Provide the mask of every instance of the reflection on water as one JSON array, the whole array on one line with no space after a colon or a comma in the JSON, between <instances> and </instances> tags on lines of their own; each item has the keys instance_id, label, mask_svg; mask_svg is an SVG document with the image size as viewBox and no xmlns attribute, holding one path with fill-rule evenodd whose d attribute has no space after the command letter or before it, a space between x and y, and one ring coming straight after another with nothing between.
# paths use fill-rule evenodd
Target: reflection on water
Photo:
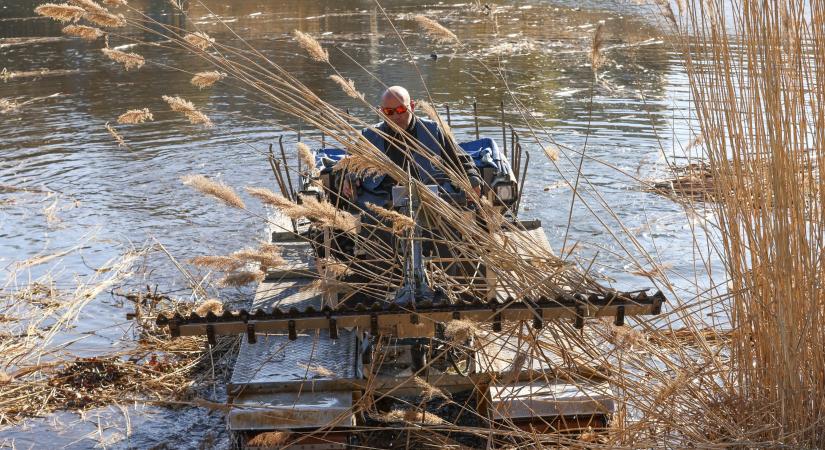
<instances>
[{"instance_id":1,"label":"reflection on water","mask_svg":"<svg viewBox=\"0 0 825 450\"><path fill-rule=\"evenodd\" d=\"M495 22L473 2L384 1L387 16L393 20L411 53L404 51L382 11L368 0L213 1L188 3L188 21L164 0L131 0L129 4L165 25L203 30L222 42L237 41L226 25L263 54L289 70L324 98L368 122L375 118L369 110L344 95L330 79L330 70L308 59L290 39L294 28L313 33L329 49L333 65L371 99L379 96L384 83L405 85L419 98L426 96L421 78L437 104L451 104L453 129L461 139L473 136L472 101L478 101L482 133L500 138L499 103L505 100L507 120L518 130L531 157L522 215L542 219L553 245L560 248L566 231L585 262L598 255L591 268L624 289L650 288L650 281L627 274L622 247L633 249L630 237L615 239L608 230L621 234L616 218L627 227L638 244L682 273L693 274L693 240L681 209L665 199L640 191L635 177L648 178L678 146L674 137L687 143L688 87L680 60L639 7L611 1L495 2ZM199 90L188 83L192 72L208 69L198 58L143 44L128 47L151 62L139 70L126 73L99 55L101 44L59 39L35 44L0 46L0 71L30 72L44 69L66 71L55 75L0 79L0 98L22 101L58 94L0 115L0 184L45 188L58 193L60 205L58 222L45 221L43 200L35 194L17 194L17 205L0 204L0 267L49 249L65 248L95 230L97 237L81 260L69 260L66 266L98 267L122 249L111 242L142 244L155 236L178 258L233 251L262 235L261 223L196 195L180 185L179 176L193 172L214 175L235 186L273 184L264 156L268 143L300 124L228 85ZM34 0L0 2L0 38L60 36L60 25L33 17ZM461 37L464 47L458 51L431 43L420 35L410 16L419 12L437 18ZM209 131L183 122L159 98L164 94L183 96L206 110L217 126ZM128 109L145 107L155 112L155 122L119 127L130 148L118 148L103 126ZM91 306L78 331L98 330L119 322L124 312L102 301ZM588 60L590 39L598 22L604 20L607 62L596 85ZM584 198L574 202L571 227L566 228L572 195L559 172L572 181L582 150L584 176L579 185ZM159 255L149 281L179 288L176 271ZM569 149L555 166L545 158L531 131L546 145L551 140ZM111 37L111 46L163 39L147 31ZM120 328L85 339L84 346L108 345L120 336ZM507 89L533 115L529 122L517 111ZM161 441L171 435L153 430ZM422 76L410 65L412 58Z\"/></svg>"}]
</instances>

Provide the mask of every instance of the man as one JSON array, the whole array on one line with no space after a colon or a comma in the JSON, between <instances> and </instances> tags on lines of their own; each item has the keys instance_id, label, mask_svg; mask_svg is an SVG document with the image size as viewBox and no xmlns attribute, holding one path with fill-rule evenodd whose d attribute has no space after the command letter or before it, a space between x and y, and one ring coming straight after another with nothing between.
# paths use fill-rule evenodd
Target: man
<instances>
[{"instance_id":1,"label":"man","mask_svg":"<svg viewBox=\"0 0 825 450\"><path fill-rule=\"evenodd\" d=\"M411 176L427 184L442 184L449 181L442 171L422 155L418 154L408 146L404 149L398 147L414 139L425 148L441 159L447 167L465 172L475 193L480 194L481 178L470 156L458 149L445 135L435 122L417 117L414 113L415 103L411 100L409 92L405 88L393 85L382 94L380 109L384 121L374 127L392 139L385 139L383 135L370 128L364 129L361 133L377 148L383 152L397 165L410 172ZM389 193L397 181L386 175L381 175L361 181L360 186L371 193ZM344 183L343 195L351 199L355 197L355 193L350 183ZM388 122L395 124L403 131L397 132Z\"/></svg>"}]
</instances>

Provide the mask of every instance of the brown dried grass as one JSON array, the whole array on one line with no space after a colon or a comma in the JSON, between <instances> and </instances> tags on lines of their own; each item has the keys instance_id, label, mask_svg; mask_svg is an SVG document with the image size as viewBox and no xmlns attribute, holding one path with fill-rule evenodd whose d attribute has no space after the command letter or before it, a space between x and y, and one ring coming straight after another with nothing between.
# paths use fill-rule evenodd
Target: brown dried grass
<instances>
[{"instance_id":1,"label":"brown dried grass","mask_svg":"<svg viewBox=\"0 0 825 450\"><path fill-rule=\"evenodd\" d=\"M186 175L181 178L184 184L193 188L204 194L212 197L231 207L242 209L246 207L243 201L231 187L219 182L211 180L202 175Z\"/></svg>"},{"instance_id":2,"label":"brown dried grass","mask_svg":"<svg viewBox=\"0 0 825 450\"><path fill-rule=\"evenodd\" d=\"M224 309L223 304L220 300L216 299L208 299L203 302L194 309L195 313L202 317L207 315L210 311L211 312L216 315L222 314Z\"/></svg>"},{"instance_id":3,"label":"brown dried grass","mask_svg":"<svg viewBox=\"0 0 825 450\"><path fill-rule=\"evenodd\" d=\"M395 422L401 422L415 424L438 425L446 423L444 419L436 415L423 410L405 409L395 409L385 414L376 415L372 416L377 420L388 423Z\"/></svg>"},{"instance_id":4,"label":"brown dried grass","mask_svg":"<svg viewBox=\"0 0 825 450\"><path fill-rule=\"evenodd\" d=\"M599 22L594 33L591 46L590 57L592 70L595 72L604 64L605 60L602 50L604 42L603 32L604 33L604 22Z\"/></svg>"},{"instance_id":5,"label":"brown dried grass","mask_svg":"<svg viewBox=\"0 0 825 450\"><path fill-rule=\"evenodd\" d=\"M367 203L367 207L383 219L388 221L391 224L393 233L400 236L410 230L415 228L415 221L410 217L395 211L384 208L371 203Z\"/></svg>"},{"instance_id":6,"label":"brown dried grass","mask_svg":"<svg viewBox=\"0 0 825 450\"><path fill-rule=\"evenodd\" d=\"M286 263L279 251L267 251L259 249L246 249L235 252L231 256L234 258L244 261L255 262L266 268L273 268L282 266Z\"/></svg>"},{"instance_id":7,"label":"brown dried grass","mask_svg":"<svg viewBox=\"0 0 825 450\"><path fill-rule=\"evenodd\" d=\"M86 20L104 28L118 28L127 26L127 22L122 14L115 14L107 12L103 13L92 12L88 12L82 17Z\"/></svg>"},{"instance_id":8,"label":"brown dried grass","mask_svg":"<svg viewBox=\"0 0 825 450\"><path fill-rule=\"evenodd\" d=\"M260 433L251 438L247 443L247 446L251 447L272 448L277 448L288 442L291 436L289 432L274 431L272 432L266 432Z\"/></svg>"}]
</instances>

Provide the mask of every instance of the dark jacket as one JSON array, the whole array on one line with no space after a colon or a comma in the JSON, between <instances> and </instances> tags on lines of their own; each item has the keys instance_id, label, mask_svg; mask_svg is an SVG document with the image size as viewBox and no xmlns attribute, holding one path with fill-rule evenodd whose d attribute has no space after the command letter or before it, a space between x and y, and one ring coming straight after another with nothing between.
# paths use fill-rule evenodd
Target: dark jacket
<instances>
[{"instance_id":1,"label":"dark jacket","mask_svg":"<svg viewBox=\"0 0 825 450\"><path fill-rule=\"evenodd\" d=\"M443 159L446 164L455 170L464 171L468 177L472 186L477 186L481 184L481 178L471 158L464 152L456 147L445 135L435 122L413 116L413 120L403 135L396 134L384 121L374 127L400 141L416 139L422 146ZM423 156L413 152L413 160L414 164L410 165L409 159L402 150L395 145L390 143L370 127L361 132L377 148L383 152L396 164L406 170L409 166L409 171L413 177L427 184L437 184L446 178L440 169L435 167ZM388 191L390 186L397 184L397 181L386 175L380 175L363 180L362 186L371 191Z\"/></svg>"}]
</instances>

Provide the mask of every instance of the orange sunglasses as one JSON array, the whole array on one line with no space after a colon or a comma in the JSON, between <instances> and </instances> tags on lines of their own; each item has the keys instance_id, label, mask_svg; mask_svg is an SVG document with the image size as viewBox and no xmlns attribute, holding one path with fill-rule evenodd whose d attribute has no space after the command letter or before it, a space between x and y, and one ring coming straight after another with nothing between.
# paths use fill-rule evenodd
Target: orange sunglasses
<instances>
[{"instance_id":1,"label":"orange sunglasses","mask_svg":"<svg viewBox=\"0 0 825 450\"><path fill-rule=\"evenodd\" d=\"M380 111L387 116L391 116L395 114L404 114L409 110L413 109L415 104L413 100L410 103L410 108L408 108L403 104L398 106L394 108L387 108L379 107Z\"/></svg>"}]
</instances>

